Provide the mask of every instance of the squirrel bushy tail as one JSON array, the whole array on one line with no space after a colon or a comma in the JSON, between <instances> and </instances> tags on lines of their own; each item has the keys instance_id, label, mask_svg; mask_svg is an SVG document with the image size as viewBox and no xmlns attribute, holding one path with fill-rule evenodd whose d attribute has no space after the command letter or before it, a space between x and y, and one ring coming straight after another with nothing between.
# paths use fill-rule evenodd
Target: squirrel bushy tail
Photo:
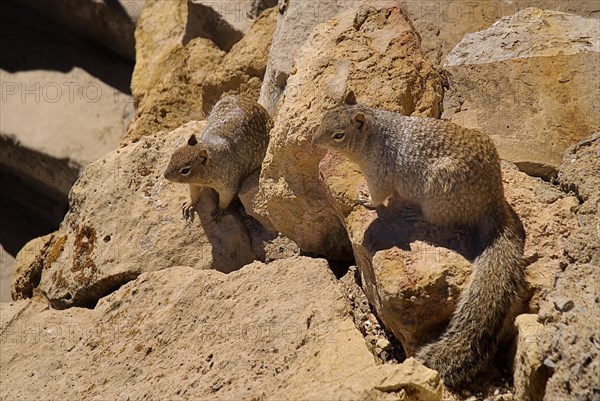
<instances>
[{"instance_id":1,"label":"squirrel bushy tail","mask_svg":"<svg viewBox=\"0 0 600 401\"><path fill-rule=\"evenodd\" d=\"M445 332L439 340L424 347L417 353L417 357L423 361L425 365L439 372L445 384L450 387L457 387L469 380L480 370L495 352L498 344L499 335L512 308L519 299L518 295L524 284L524 263L522 258L524 243L524 230L518 217L507 201L504 201L484 217L478 227L478 238L481 252L474 261L474 267L469 286L462 295L455 312Z\"/></svg>"}]
</instances>

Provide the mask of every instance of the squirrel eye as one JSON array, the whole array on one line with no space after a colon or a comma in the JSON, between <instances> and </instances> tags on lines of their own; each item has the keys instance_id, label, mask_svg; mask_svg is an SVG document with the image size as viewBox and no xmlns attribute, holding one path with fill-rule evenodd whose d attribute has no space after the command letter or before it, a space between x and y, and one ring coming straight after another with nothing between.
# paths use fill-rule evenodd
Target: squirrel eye
<instances>
[{"instance_id":1,"label":"squirrel eye","mask_svg":"<svg viewBox=\"0 0 600 401\"><path fill-rule=\"evenodd\" d=\"M333 137L334 140L338 141L342 140L345 136L345 133L343 132L338 132L334 134Z\"/></svg>"},{"instance_id":2,"label":"squirrel eye","mask_svg":"<svg viewBox=\"0 0 600 401\"><path fill-rule=\"evenodd\" d=\"M180 169L179 173L184 176L186 176L190 174L191 168L189 167L185 167L181 169Z\"/></svg>"}]
</instances>

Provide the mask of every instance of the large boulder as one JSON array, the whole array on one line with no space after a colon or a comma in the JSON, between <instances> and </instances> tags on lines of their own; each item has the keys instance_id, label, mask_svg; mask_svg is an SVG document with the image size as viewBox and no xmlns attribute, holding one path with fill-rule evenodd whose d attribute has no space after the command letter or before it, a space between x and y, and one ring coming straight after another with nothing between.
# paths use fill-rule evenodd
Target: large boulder
<instances>
[{"instance_id":1,"label":"large boulder","mask_svg":"<svg viewBox=\"0 0 600 401\"><path fill-rule=\"evenodd\" d=\"M151 135L162 130L172 130L189 121L204 119L210 110L223 94L242 94L257 99L267 63L267 56L275 24L272 13L268 12L256 19L247 32L225 47L221 41L221 36L229 40L233 37L205 27L193 18L190 13L200 13L195 17L203 16L204 23L209 25L216 17L225 26L230 26L210 7L215 6L224 13L228 8L221 7L230 3L203 2L204 4L176 0L167 2L159 1L148 1L144 9L136 30L137 50L137 61L132 80L132 91L136 106L136 118L129 127L121 144L125 145L136 141L145 135ZM206 12L199 12L198 6Z\"/></svg>"},{"instance_id":2,"label":"large boulder","mask_svg":"<svg viewBox=\"0 0 600 401\"><path fill-rule=\"evenodd\" d=\"M558 177L561 187L576 194L580 202L575 209L578 225L562 244L567 262L557 275L553 286L541 304L539 320L545 325L539 335L540 343L544 345L542 359L550 377L545 388L545 400L577 400L594 401L600 393L600 385L598 381L600 374L600 315L598 311L600 307L598 280L598 266L600 266L600 237L598 231L600 220L600 133L597 133L569 149L560 168Z\"/></svg>"},{"instance_id":3,"label":"large boulder","mask_svg":"<svg viewBox=\"0 0 600 401\"><path fill-rule=\"evenodd\" d=\"M339 400L358 399L438 401L442 399L443 387L438 374L411 359L401 364L377 365L362 336L352 321L348 304L326 261L307 258L292 258L270 264L254 263L230 274L179 266L143 274L99 302L95 309L72 308L60 312L30 300L0 304L0 329L2 333L1 381L12 385L0 387L0 399L41 399L59 395L66 398L107 399L177 398L192 399Z\"/></svg>"},{"instance_id":4,"label":"large boulder","mask_svg":"<svg viewBox=\"0 0 600 401\"><path fill-rule=\"evenodd\" d=\"M18 268L27 277L37 278L37 282L28 287L25 280L14 279L23 290L13 289L14 299L29 297L35 290L42 292L56 308L94 305L98 299L144 272L159 270L174 265L186 265L201 269L214 269L229 272L260 258L262 252L254 250L247 226L236 211L226 215L218 224L211 221L210 213L216 206L216 192L205 190L197 208L199 215L192 223L184 221L180 206L189 197L187 186L169 183L162 174L175 148L185 143L192 133L199 134L204 128L205 122L191 122L167 135L162 133L144 138L139 142L110 153L88 166L70 192L70 210L58 231L53 235L33 262Z\"/></svg>"},{"instance_id":5,"label":"large boulder","mask_svg":"<svg viewBox=\"0 0 600 401\"><path fill-rule=\"evenodd\" d=\"M593 17L597 18L600 13L600 4L594 0L567 1L561 0L529 0L525 1L499 0L474 1L470 0L454 0L449 2L435 1L398 0L399 5L413 23L422 40L422 47L434 65L441 66L449 53L463 38L466 34L486 29L500 18L512 15L527 7L536 7L576 14L589 18Z\"/></svg>"},{"instance_id":6,"label":"large boulder","mask_svg":"<svg viewBox=\"0 0 600 401\"><path fill-rule=\"evenodd\" d=\"M349 7L347 0L330 0L315 2L309 2L297 0L281 2L278 8L277 23L270 52L264 80L261 88L259 101L271 114L275 113L277 103L287 83L288 78L292 70L293 60L297 52L307 39L315 27L319 24L327 21L343 9Z\"/></svg>"},{"instance_id":7,"label":"large boulder","mask_svg":"<svg viewBox=\"0 0 600 401\"><path fill-rule=\"evenodd\" d=\"M310 144L312 134L319 124L325 111L341 102L347 90L352 89L356 92L358 99L372 106L386 108L406 114L440 116L441 79L419 48L419 41L409 22L396 6L374 8L367 5L347 10L317 27L296 55L293 73L289 78L277 113L261 175L259 192L255 205L257 213L268 217L277 229L296 242L306 252L320 254L335 259L352 259L351 247L343 226L327 196L325 188L318 178L318 163L323 153L314 149Z\"/></svg>"},{"instance_id":8,"label":"large boulder","mask_svg":"<svg viewBox=\"0 0 600 401\"><path fill-rule=\"evenodd\" d=\"M7 252L5 250L1 244L0 247L0 302L5 302L11 300L11 284L12 270L14 263L15 259Z\"/></svg>"},{"instance_id":9,"label":"large boulder","mask_svg":"<svg viewBox=\"0 0 600 401\"><path fill-rule=\"evenodd\" d=\"M449 89L444 96L444 117L466 127L482 129L493 137L501 157L517 164L520 169L532 175L554 177L565 149L600 128L597 106L600 102L598 58L600 54L599 20L556 11L528 8L512 16L500 19L486 30L467 35L448 55L444 67L449 73Z\"/></svg>"}]
</instances>

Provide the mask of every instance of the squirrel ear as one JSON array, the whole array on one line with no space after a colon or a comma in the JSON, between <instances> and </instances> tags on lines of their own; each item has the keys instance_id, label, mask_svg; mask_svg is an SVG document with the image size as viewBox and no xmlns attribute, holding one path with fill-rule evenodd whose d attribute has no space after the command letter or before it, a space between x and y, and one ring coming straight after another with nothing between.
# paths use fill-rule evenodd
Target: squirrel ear
<instances>
[{"instance_id":1,"label":"squirrel ear","mask_svg":"<svg viewBox=\"0 0 600 401\"><path fill-rule=\"evenodd\" d=\"M205 149L201 149L198 154L201 159L202 159L201 163L203 164L208 160L209 156L209 154L207 150Z\"/></svg>"},{"instance_id":2,"label":"squirrel ear","mask_svg":"<svg viewBox=\"0 0 600 401\"><path fill-rule=\"evenodd\" d=\"M353 122L356 128L359 132L361 132L365 126L367 122L366 116L365 114L361 112L357 112L353 117Z\"/></svg>"},{"instance_id":3,"label":"squirrel ear","mask_svg":"<svg viewBox=\"0 0 600 401\"><path fill-rule=\"evenodd\" d=\"M344 99L344 104L347 105L356 105L357 103L355 95L353 91L351 90L347 92Z\"/></svg>"},{"instance_id":4,"label":"squirrel ear","mask_svg":"<svg viewBox=\"0 0 600 401\"><path fill-rule=\"evenodd\" d=\"M188 140L187 144L191 146L194 146L198 144L197 138L196 138L195 134L192 134Z\"/></svg>"}]
</instances>

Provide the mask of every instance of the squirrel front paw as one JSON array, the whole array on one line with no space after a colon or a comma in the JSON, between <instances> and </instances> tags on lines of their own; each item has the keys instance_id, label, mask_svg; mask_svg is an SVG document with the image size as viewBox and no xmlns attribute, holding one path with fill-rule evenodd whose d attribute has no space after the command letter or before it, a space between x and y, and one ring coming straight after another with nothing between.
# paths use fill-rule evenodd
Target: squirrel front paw
<instances>
[{"instance_id":1,"label":"squirrel front paw","mask_svg":"<svg viewBox=\"0 0 600 401\"><path fill-rule=\"evenodd\" d=\"M194 219L195 203L190 202L192 201L188 201L182 204L182 214L185 220L188 220L193 221Z\"/></svg>"},{"instance_id":2,"label":"squirrel front paw","mask_svg":"<svg viewBox=\"0 0 600 401\"><path fill-rule=\"evenodd\" d=\"M227 209L216 208L211 214L212 219L211 220L216 223L218 223L225 214L226 210Z\"/></svg>"},{"instance_id":3,"label":"squirrel front paw","mask_svg":"<svg viewBox=\"0 0 600 401\"><path fill-rule=\"evenodd\" d=\"M357 197L357 201L363 206L368 209L376 209L377 206L373 204L373 203L372 199L370 195L360 194Z\"/></svg>"}]
</instances>

